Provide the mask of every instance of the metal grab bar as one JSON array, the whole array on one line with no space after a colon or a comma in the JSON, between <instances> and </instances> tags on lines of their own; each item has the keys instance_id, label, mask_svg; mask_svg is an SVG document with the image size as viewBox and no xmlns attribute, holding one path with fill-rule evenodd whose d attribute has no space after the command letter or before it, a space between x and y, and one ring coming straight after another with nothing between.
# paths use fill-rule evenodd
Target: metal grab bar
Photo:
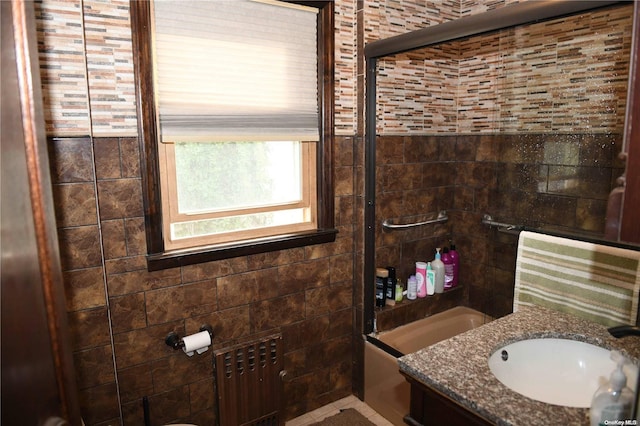
<instances>
[{"instance_id":1,"label":"metal grab bar","mask_svg":"<svg viewBox=\"0 0 640 426\"><path fill-rule=\"evenodd\" d=\"M435 219L419 222L407 224L396 224L390 223L388 219L385 219L382 223L383 228L391 230L406 229L425 225L446 222L448 218L446 211L442 209L438 214L437 218Z\"/></svg>"},{"instance_id":2,"label":"metal grab bar","mask_svg":"<svg viewBox=\"0 0 640 426\"><path fill-rule=\"evenodd\" d=\"M524 225L517 225L500 222L494 221L491 215L485 213L482 220L482 224L492 227L493 226L500 228L504 228L508 231L513 230L519 231L524 229Z\"/></svg>"}]
</instances>

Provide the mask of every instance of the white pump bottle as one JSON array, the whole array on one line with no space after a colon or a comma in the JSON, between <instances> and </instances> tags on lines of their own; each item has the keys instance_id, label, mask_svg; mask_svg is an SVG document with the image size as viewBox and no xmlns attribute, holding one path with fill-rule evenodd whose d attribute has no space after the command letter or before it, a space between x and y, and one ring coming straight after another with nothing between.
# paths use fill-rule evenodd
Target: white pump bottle
<instances>
[{"instance_id":1,"label":"white pump bottle","mask_svg":"<svg viewBox=\"0 0 640 426\"><path fill-rule=\"evenodd\" d=\"M443 293L444 289L445 275L444 264L441 260L440 248L436 248L436 252L435 259L431 261L431 264L435 274L434 291L436 293Z\"/></svg>"},{"instance_id":2,"label":"white pump bottle","mask_svg":"<svg viewBox=\"0 0 640 426\"><path fill-rule=\"evenodd\" d=\"M627 378L623 370L623 366L627 361L622 354L616 351L611 351L611 359L617 363L617 367L611 374L609 382L601 386L595 393L591 404L590 413L590 426L600 426L616 424L625 424L623 421L631 419L634 396L632 391L626 386Z\"/></svg>"}]
</instances>

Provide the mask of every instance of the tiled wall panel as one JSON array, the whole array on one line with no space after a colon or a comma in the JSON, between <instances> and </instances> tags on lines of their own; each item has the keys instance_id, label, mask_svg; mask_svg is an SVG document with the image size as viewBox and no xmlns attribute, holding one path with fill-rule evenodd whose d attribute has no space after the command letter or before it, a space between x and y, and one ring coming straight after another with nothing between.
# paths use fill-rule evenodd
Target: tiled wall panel
<instances>
[{"instance_id":1,"label":"tiled wall panel","mask_svg":"<svg viewBox=\"0 0 640 426\"><path fill-rule=\"evenodd\" d=\"M141 399L149 397L152 424L183 423L215 425L215 402L211 351L191 358L166 346L163 340L171 330L183 335L196 332L203 323L212 324L215 333L214 348L220 348L266 333L283 332L288 380L285 384L285 418L294 417L351 393L352 359L351 351L353 284L353 230L356 219L353 213L354 138L338 137L335 161L336 177L336 223L339 233L334 243L273 252L152 272L147 272L141 176L137 138L127 137L53 138L49 141L53 186L69 320L83 418L88 425L143 425Z\"/></svg>"},{"instance_id":2,"label":"tiled wall panel","mask_svg":"<svg viewBox=\"0 0 640 426\"><path fill-rule=\"evenodd\" d=\"M569 136L530 133L526 135L482 135L378 136L376 149L379 160L376 177L376 224L388 219L395 223L412 223L434 218L439 210L446 210L450 219L446 223L393 231L377 230L376 235L376 265L394 265L402 282L415 272L415 261L432 261L436 247L444 247L453 239L461 256L460 289L424 301L407 302L376 312L379 331L400 325L406 316L416 320L413 310L435 312L451 301L466 303L497 318L511 313L517 233L499 232L481 223L484 214L491 214L496 221L524 225L536 229L545 229L597 236L604 232L604 217L612 180L622 173L622 162L617 156L622 143L620 134L576 134Z\"/></svg>"},{"instance_id":3,"label":"tiled wall panel","mask_svg":"<svg viewBox=\"0 0 640 426\"><path fill-rule=\"evenodd\" d=\"M41 76L43 83L46 129L50 136L79 136L92 134L96 136L137 136L137 126L129 12L129 2L125 0L107 1L87 0L82 2L47 0L35 3L40 48Z\"/></svg>"},{"instance_id":4,"label":"tiled wall panel","mask_svg":"<svg viewBox=\"0 0 640 426\"><path fill-rule=\"evenodd\" d=\"M137 134L137 120L136 116L131 31L129 12L129 0L112 0L108 1L86 0L84 4L84 26L89 84L91 119L94 136L133 136Z\"/></svg>"},{"instance_id":5,"label":"tiled wall panel","mask_svg":"<svg viewBox=\"0 0 640 426\"><path fill-rule=\"evenodd\" d=\"M459 18L459 0L432 1L414 0L380 0L373 2L365 1L365 43L401 34L454 19Z\"/></svg>"},{"instance_id":6,"label":"tiled wall panel","mask_svg":"<svg viewBox=\"0 0 640 426\"><path fill-rule=\"evenodd\" d=\"M493 133L564 132L587 131L602 133L620 130L623 126L630 44L632 4L584 14L474 37L451 43L442 56L434 58L433 51L418 50L412 53L412 60L406 60L408 54L381 59L378 86L378 132L386 134L407 133ZM423 93L450 88L455 110L450 114L446 105L434 104L434 98ZM429 68L427 64L440 60L451 64L453 69L443 77L441 67ZM428 120L431 112L455 115L455 125L449 120ZM424 66L420 66L419 54L424 51ZM501 4L483 3L488 10ZM452 51L458 52L456 58L446 55ZM482 12L483 7L472 11Z\"/></svg>"},{"instance_id":7,"label":"tiled wall panel","mask_svg":"<svg viewBox=\"0 0 640 426\"><path fill-rule=\"evenodd\" d=\"M510 4L518 3L524 0L489 0L481 2L474 0L460 0L460 16L475 15L473 14L481 13L500 8Z\"/></svg>"},{"instance_id":8,"label":"tiled wall panel","mask_svg":"<svg viewBox=\"0 0 640 426\"><path fill-rule=\"evenodd\" d=\"M496 83L503 73L500 55L500 37L490 35L482 37L475 37L465 41L452 43L459 47L459 60L458 64L459 76L456 93L457 125L456 131L469 131L469 129L477 129L477 131L494 132L499 131L499 122L501 103L499 88Z\"/></svg>"},{"instance_id":9,"label":"tiled wall panel","mask_svg":"<svg viewBox=\"0 0 640 426\"><path fill-rule=\"evenodd\" d=\"M623 127L626 96L631 27L631 5L519 28L503 32L500 41L503 71L500 76L499 92L500 108L499 130L510 133L521 132L565 132L588 131L603 133L610 131L619 131ZM475 131L474 126L461 129Z\"/></svg>"},{"instance_id":10,"label":"tiled wall panel","mask_svg":"<svg viewBox=\"0 0 640 426\"><path fill-rule=\"evenodd\" d=\"M87 88L87 81L83 37L81 1L48 0L34 3L39 47L39 54L46 132L51 135L62 135L69 136L88 135L90 131L90 123Z\"/></svg>"},{"instance_id":11,"label":"tiled wall panel","mask_svg":"<svg viewBox=\"0 0 640 426\"><path fill-rule=\"evenodd\" d=\"M335 3L335 104L335 133L342 135L353 135L356 121L357 94L356 77L356 57L357 53L356 44L356 0L340 0Z\"/></svg>"},{"instance_id":12,"label":"tiled wall panel","mask_svg":"<svg viewBox=\"0 0 640 426\"><path fill-rule=\"evenodd\" d=\"M410 133L457 132L573 131L577 129L620 129L626 89L626 65L630 44L630 6L529 26L463 41L457 46L453 43L440 58L427 51L423 66L419 66L415 55L406 63L393 64L386 57L380 68L379 107L379 130L388 134L400 132ZM95 136L133 136L137 133L128 2L124 0L109 2L87 0L82 11L79 2L47 1L37 4L47 128L49 134L58 136L83 135L92 130ZM500 1L483 3L450 1L430 2L387 0L376 3L365 3L365 43L454 19L461 14L478 13L507 4ZM357 101L355 0L344 0L336 3L336 133L346 135L355 131L357 118L356 107ZM448 53L459 50L459 58L452 58ZM460 87L459 91L449 93L451 87Z\"/></svg>"},{"instance_id":13,"label":"tiled wall panel","mask_svg":"<svg viewBox=\"0 0 640 426\"><path fill-rule=\"evenodd\" d=\"M415 133L424 133L424 129L435 128L454 133L457 128L457 106L456 99L458 75L458 45L446 44L417 50L419 51L400 54L378 60L377 101L379 114L377 126L379 134Z\"/></svg>"}]
</instances>

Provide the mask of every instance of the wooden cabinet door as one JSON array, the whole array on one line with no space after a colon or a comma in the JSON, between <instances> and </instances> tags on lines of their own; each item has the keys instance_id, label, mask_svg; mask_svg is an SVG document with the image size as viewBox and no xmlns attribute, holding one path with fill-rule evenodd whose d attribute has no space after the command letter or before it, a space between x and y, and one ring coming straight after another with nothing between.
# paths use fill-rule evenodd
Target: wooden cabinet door
<instances>
[{"instance_id":1,"label":"wooden cabinet door","mask_svg":"<svg viewBox=\"0 0 640 426\"><path fill-rule=\"evenodd\" d=\"M1 233L0 237L1 257L1 423L6 426L57 425L81 425L79 407L66 321L63 286L53 205L42 107L35 26L32 1L0 1L2 33L1 91L2 95L1 148Z\"/></svg>"}]
</instances>

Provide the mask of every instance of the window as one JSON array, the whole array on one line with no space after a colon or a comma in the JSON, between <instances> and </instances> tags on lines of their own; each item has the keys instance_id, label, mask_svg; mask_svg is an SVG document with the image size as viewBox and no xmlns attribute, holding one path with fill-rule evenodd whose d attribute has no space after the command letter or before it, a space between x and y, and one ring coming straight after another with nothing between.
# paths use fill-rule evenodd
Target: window
<instances>
[{"instance_id":1,"label":"window","mask_svg":"<svg viewBox=\"0 0 640 426\"><path fill-rule=\"evenodd\" d=\"M327 1L232 0L204 2L166 1L152 2L131 1L131 7L140 135L143 155L143 175L149 270L331 241L335 239L331 162L333 131L333 2Z\"/></svg>"}]
</instances>

